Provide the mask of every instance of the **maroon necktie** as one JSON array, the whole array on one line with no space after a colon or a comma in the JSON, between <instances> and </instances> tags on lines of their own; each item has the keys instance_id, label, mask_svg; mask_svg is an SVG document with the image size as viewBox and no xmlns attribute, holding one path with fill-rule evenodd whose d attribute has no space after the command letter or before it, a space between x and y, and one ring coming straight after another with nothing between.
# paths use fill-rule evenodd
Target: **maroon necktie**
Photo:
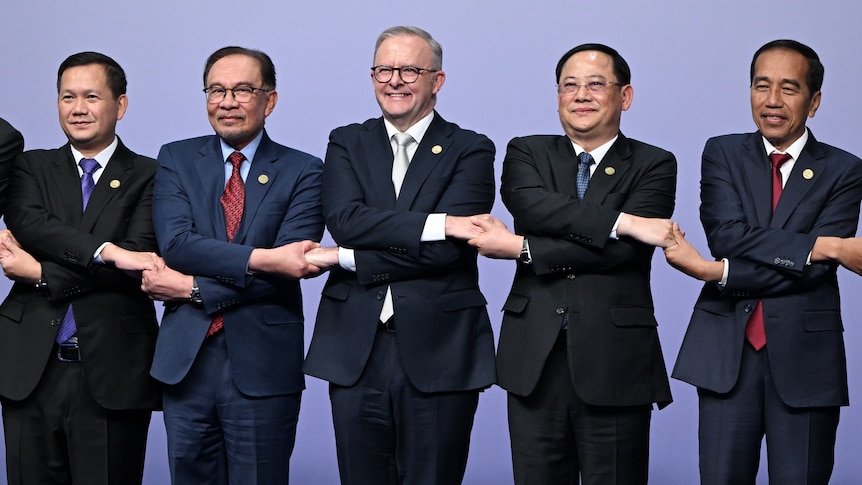
<instances>
[{"instance_id":1,"label":"maroon necktie","mask_svg":"<svg viewBox=\"0 0 862 485\"><path fill-rule=\"evenodd\" d=\"M745 332L746 338L751 345L758 351L766 345L766 338L762 305L762 301L758 301L754 311L748 321ZM776 208L782 192L782 176L780 170L781 165L791 159L791 155L785 154L774 153L770 155L770 159L772 166L772 211Z\"/></svg>"},{"instance_id":2,"label":"maroon necktie","mask_svg":"<svg viewBox=\"0 0 862 485\"><path fill-rule=\"evenodd\" d=\"M228 161L232 164L232 172L220 200L223 208L226 231L228 242L232 241L238 230L243 214L245 198L245 186L240 174L240 167L245 158L241 152L235 151L228 157ZM223 329L224 321L223 316L220 314L213 319L205 337L210 337Z\"/></svg>"}]
</instances>

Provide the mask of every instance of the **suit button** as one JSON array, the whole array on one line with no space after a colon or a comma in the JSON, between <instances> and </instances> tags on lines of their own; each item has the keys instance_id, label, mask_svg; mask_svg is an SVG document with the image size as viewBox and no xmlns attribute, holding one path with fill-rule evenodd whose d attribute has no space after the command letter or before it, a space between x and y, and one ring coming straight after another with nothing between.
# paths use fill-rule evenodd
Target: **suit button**
<instances>
[{"instance_id":1,"label":"suit button","mask_svg":"<svg viewBox=\"0 0 862 485\"><path fill-rule=\"evenodd\" d=\"M60 325L62 323L62 319L52 319L51 321L51 325L52 327L56 327Z\"/></svg>"},{"instance_id":2,"label":"suit button","mask_svg":"<svg viewBox=\"0 0 862 485\"><path fill-rule=\"evenodd\" d=\"M385 298L385 293L382 291L378 291L376 295L376 299L379 300L381 300Z\"/></svg>"},{"instance_id":3,"label":"suit button","mask_svg":"<svg viewBox=\"0 0 862 485\"><path fill-rule=\"evenodd\" d=\"M574 274L568 274L566 277L567 279L572 280L576 279L576 275Z\"/></svg>"},{"instance_id":4,"label":"suit button","mask_svg":"<svg viewBox=\"0 0 862 485\"><path fill-rule=\"evenodd\" d=\"M559 308L556 308L555 313L558 315L562 315L566 312L565 308L561 307L557 307Z\"/></svg>"},{"instance_id":5,"label":"suit button","mask_svg":"<svg viewBox=\"0 0 862 485\"><path fill-rule=\"evenodd\" d=\"M781 264L781 259L779 258L775 258L774 260L774 264L778 265Z\"/></svg>"},{"instance_id":6,"label":"suit button","mask_svg":"<svg viewBox=\"0 0 862 485\"><path fill-rule=\"evenodd\" d=\"M751 305L750 304L746 304L744 307L744 312L746 313L750 313L752 310L753 309Z\"/></svg>"}]
</instances>

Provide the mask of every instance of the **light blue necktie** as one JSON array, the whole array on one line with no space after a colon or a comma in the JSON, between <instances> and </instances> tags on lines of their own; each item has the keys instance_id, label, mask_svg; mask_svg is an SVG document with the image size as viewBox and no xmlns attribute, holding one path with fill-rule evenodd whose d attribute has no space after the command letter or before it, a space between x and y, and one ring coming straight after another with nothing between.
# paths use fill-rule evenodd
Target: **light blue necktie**
<instances>
[{"instance_id":1,"label":"light blue necktie","mask_svg":"<svg viewBox=\"0 0 862 485\"><path fill-rule=\"evenodd\" d=\"M95 186L95 182L92 173L101 166L95 159L83 158L79 163L83 171L81 178L82 202L82 211L85 211ZM63 343L70 339L75 334L77 330L73 314L72 305L69 305L61 324L56 339L56 343Z\"/></svg>"},{"instance_id":2,"label":"light blue necktie","mask_svg":"<svg viewBox=\"0 0 862 485\"><path fill-rule=\"evenodd\" d=\"M577 176L577 192L579 200L583 198L588 186L590 178L590 166L594 164L595 162L592 156L588 152L584 151L578 155L579 165Z\"/></svg>"}]
</instances>

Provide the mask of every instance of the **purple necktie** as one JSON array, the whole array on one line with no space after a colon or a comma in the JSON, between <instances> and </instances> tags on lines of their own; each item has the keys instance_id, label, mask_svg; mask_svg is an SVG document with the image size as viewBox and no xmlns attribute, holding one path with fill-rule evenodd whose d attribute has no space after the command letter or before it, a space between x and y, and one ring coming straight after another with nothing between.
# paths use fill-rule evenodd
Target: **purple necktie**
<instances>
[{"instance_id":1,"label":"purple necktie","mask_svg":"<svg viewBox=\"0 0 862 485\"><path fill-rule=\"evenodd\" d=\"M82 211L85 211L95 186L95 182L92 175L100 166L96 159L83 158L79 164L84 172L81 178L82 202ZM73 314L72 305L69 305L61 323L56 339L56 343L64 343L76 333L76 326Z\"/></svg>"}]
</instances>

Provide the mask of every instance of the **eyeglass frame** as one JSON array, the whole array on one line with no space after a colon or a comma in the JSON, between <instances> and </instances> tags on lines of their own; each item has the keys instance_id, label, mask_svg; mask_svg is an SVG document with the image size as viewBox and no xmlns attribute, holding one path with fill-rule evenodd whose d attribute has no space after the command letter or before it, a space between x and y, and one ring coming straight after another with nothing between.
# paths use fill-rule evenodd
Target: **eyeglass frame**
<instances>
[{"instance_id":1,"label":"eyeglass frame","mask_svg":"<svg viewBox=\"0 0 862 485\"><path fill-rule=\"evenodd\" d=\"M600 94L606 92L609 86L616 85L621 87L627 84L614 81L590 81L583 84L573 83L575 82L570 83L571 91L565 93L565 86L558 84L556 85L558 94L563 95L570 95L577 94L583 86L590 94Z\"/></svg>"},{"instance_id":2,"label":"eyeglass frame","mask_svg":"<svg viewBox=\"0 0 862 485\"><path fill-rule=\"evenodd\" d=\"M255 92L260 91L267 93L274 91L272 88L258 88L246 85L241 85L231 88L220 87L214 86L205 88L202 90L206 97L207 104L217 104L223 102L226 98L227 92L230 91L233 98L239 103L247 103L252 101L254 96ZM246 101L241 101L237 99L235 89L249 89L251 97ZM210 99L210 94L215 90L224 90L223 96L221 99L215 100Z\"/></svg>"},{"instance_id":3,"label":"eyeglass frame","mask_svg":"<svg viewBox=\"0 0 862 485\"><path fill-rule=\"evenodd\" d=\"M441 69L434 69L422 68L415 66L409 65L398 67L394 67L386 65L371 66L372 75L376 82L383 84L391 81L395 75L395 71L398 71L399 79L406 84L412 84L418 81L423 72L439 72ZM382 81L377 77L377 68L387 68L392 71L389 79ZM415 69L417 72L416 78L411 81L405 80L402 73L402 69Z\"/></svg>"}]
</instances>

